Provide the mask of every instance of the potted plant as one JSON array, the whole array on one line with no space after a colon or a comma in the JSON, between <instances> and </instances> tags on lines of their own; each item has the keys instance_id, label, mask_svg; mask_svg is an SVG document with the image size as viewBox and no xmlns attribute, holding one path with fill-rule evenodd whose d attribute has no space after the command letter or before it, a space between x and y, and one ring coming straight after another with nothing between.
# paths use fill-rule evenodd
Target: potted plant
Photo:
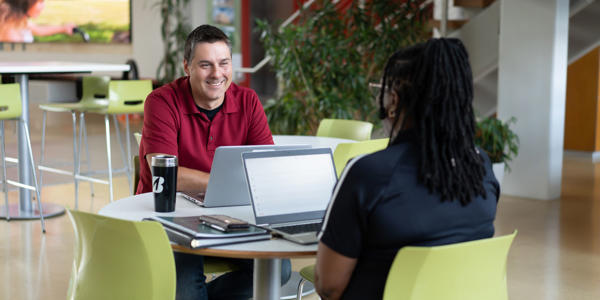
<instances>
[{"instance_id":1,"label":"potted plant","mask_svg":"<svg viewBox=\"0 0 600 300\"><path fill-rule=\"evenodd\" d=\"M510 172L509 162L518 155L519 143L519 137L510 129L510 125L516 123L516 118L511 117L508 121L504 122L494 117L488 117L479 120L476 125L475 144L484 150L489 157L493 165L494 173L498 181L501 183L505 169Z\"/></svg>"},{"instance_id":2,"label":"potted plant","mask_svg":"<svg viewBox=\"0 0 600 300\"><path fill-rule=\"evenodd\" d=\"M279 30L273 30L271 25L264 21L256 21L261 34L261 40L275 72L279 83L278 94L275 99L268 100L265 107L271 130L277 134L315 134L320 121L324 118L355 119L378 123L376 105L368 83L380 81L383 68L389 56L399 49L426 40L430 34L430 30L427 25L427 9L422 8L423 0L392 1L384 0L362 1L353 1L347 5L338 5L331 1L317 0L313 5L302 10L298 21Z\"/></svg>"}]
</instances>

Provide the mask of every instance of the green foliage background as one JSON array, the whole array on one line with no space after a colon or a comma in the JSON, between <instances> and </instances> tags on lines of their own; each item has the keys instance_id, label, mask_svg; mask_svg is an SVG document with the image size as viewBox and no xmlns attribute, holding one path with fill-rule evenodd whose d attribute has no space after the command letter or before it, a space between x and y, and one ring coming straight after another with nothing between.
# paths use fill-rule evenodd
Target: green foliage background
<instances>
[{"instance_id":1,"label":"green foliage background","mask_svg":"<svg viewBox=\"0 0 600 300\"><path fill-rule=\"evenodd\" d=\"M299 20L280 31L273 30L266 21L256 21L261 32L261 39L275 69L279 84L279 92L276 99L270 99L265 106L271 129L275 134L314 134L321 119L328 118L366 120L377 124L377 105L374 91L368 87L370 82L379 82L387 59L396 51L411 44L423 41L430 36L430 29L425 25L427 12L419 8L424 1L392 1L378 0L368 1L362 6L355 0L347 10L339 10L329 1L316 1L316 6L302 11Z\"/></svg>"},{"instance_id":2,"label":"green foliage background","mask_svg":"<svg viewBox=\"0 0 600 300\"><path fill-rule=\"evenodd\" d=\"M163 56L156 71L156 77L160 85L170 82L179 77L184 75L183 64L184 47L187 36L191 31L191 27L189 19L187 16L187 10L189 10L189 0L162 0L156 4L161 14L161 35L164 45Z\"/></svg>"}]
</instances>

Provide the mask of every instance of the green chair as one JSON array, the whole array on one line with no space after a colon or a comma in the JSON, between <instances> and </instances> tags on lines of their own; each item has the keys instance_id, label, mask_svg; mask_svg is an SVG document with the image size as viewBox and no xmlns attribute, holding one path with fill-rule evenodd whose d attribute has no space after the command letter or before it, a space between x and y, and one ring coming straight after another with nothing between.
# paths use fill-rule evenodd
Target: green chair
<instances>
[{"instance_id":1,"label":"green chair","mask_svg":"<svg viewBox=\"0 0 600 300\"><path fill-rule=\"evenodd\" d=\"M175 265L172 249L165 231L159 223L144 221L127 221L74 210L67 210L74 228L75 238L74 258L71 278L68 291L68 300L138 299L151 300L175 299L176 283Z\"/></svg>"},{"instance_id":2,"label":"green chair","mask_svg":"<svg viewBox=\"0 0 600 300\"><path fill-rule=\"evenodd\" d=\"M96 108L108 106L107 92L108 94L108 85L110 81L110 77L106 76L87 76L82 78L82 95L79 102L71 103L51 103L39 105L43 113L42 128L41 151L39 168L40 172L40 186L43 186L43 172L49 172L62 175L73 176L75 184L75 208L78 207L78 186L79 181L76 177L77 169L76 163L80 151L81 143L77 144L77 113L80 112L80 128L79 132L80 136L79 141L83 137L86 150L88 171L91 171L89 151L87 140L87 134L84 116L82 112L90 108ZM68 172L49 165L45 165L45 145L47 114L48 112L59 113L70 113L72 118L73 144L73 172ZM90 187L92 196L94 192L92 181L90 181Z\"/></svg>"},{"instance_id":3,"label":"green chair","mask_svg":"<svg viewBox=\"0 0 600 300\"><path fill-rule=\"evenodd\" d=\"M349 160L359 155L372 153L386 148L389 143L389 138L385 138L381 139L369 140L360 142L352 143L342 143L338 144L333 154L334 163L336 168L337 176L340 176L344 168Z\"/></svg>"},{"instance_id":4,"label":"green chair","mask_svg":"<svg viewBox=\"0 0 600 300\"><path fill-rule=\"evenodd\" d=\"M325 137L330 137L348 139L360 141L369 140L371 136L371 133L373 128L373 124L369 122L353 120L333 119L322 119L317 130L316 136Z\"/></svg>"},{"instance_id":5,"label":"green chair","mask_svg":"<svg viewBox=\"0 0 600 300\"><path fill-rule=\"evenodd\" d=\"M143 113L145 100L152 90L152 84L151 80L118 80L109 82L108 106L100 108L91 108L84 111L87 113L94 113L104 115L106 139L108 170L109 196L111 203L113 200L112 169L110 139L110 126L109 115L113 116L115 126L118 140L121 141L116 115L123 114L126 116L126 136L127 154L123 153L123 148L121 147L122 156L127 158L127 171L130 190L133 190L133 183L131 163L131 151L129 119L129 114L136 113ZM79 167L80 163L78 160L77 164Z\"/></svg>"},{"instance_id":6,"label":"green chair","mask_svg":"<svg viewBox=\"0 0 600 300\"><path fill-rule=\"evenodd\" d=\"M299 283L298 285L297 294L297 300L301 300L303 295L303 288L305 284L307 281L314 284L315 280L315 272L314 270L315 266L314 264L305 267L300 270L299 274L300 274L302 278Z\"/></svg>"},{"instance_id":7,"label":"green chair","mask_svg":"<svg viewBox=\"0 0 600 300\"><path fill-rule=\"evenodd\" d=\"M5 216L7 221L10 220L10 215L8 199L8 192L7 185L11 185L29 189L35 190L42 228L42 232L45 233L45 223L42 208L40 194L35 168L35 164L33 156L28 124L21 119L22 110L22 106L20 88L19 84L0 84L0 132L2 136L2 142L0 146L0 155L3 168L2 186L5 200ZM7 176L5 144L5 133L4 120L13 120L23 127L28 150L28 157L35 186L25 185L15 181L8 180Z\"/></svg>"},{"instance_id":8,"label":"green chair","mask_svg":"<svg viewBox=\"0 0 600 300\"><path fill-rule=\"evenodd\" d=\"M433 247L405 247L399 250L390 270L385 287L383 300L395 299L418 300L440 299L453 300L507 300L506 264L509 250L517 231L509 235L455 244Z\"/></svg>"},{"instance_id":9,"label":"green chair","mask_svg":"<svg viewBox=\"0 0 600 300\"><path fill-rule=\"evenodd\" d=\"M410 246L399 249L388 274L383 296L383 300L435 300L439 299L452 300L507 300L506 265L507 258L510 247L517 233L516 229L512 234L498 237L434 247L416 247ZM301 299L303 285L307 281L314 283L314 265L303 268L300 272L303 278L298 287L298 299Z\"/></svg>"}]
</instances>

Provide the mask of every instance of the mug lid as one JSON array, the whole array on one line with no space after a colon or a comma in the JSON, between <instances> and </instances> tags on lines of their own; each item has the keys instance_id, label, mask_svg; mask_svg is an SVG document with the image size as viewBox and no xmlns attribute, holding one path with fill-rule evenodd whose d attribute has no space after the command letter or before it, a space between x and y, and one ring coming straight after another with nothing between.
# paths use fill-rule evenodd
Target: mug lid
<instances>
[{"instance_id":1,"label":"mug lid","mask_svg":"<svg viewBox=\"0 0 600 300\"><path fill-rule=\"evenodd\" d=\"M176 156L172 155L157 155L152 157L151 164L152 166L163 167L176 167L178 162Z\"/></svg>"}]
</instances>

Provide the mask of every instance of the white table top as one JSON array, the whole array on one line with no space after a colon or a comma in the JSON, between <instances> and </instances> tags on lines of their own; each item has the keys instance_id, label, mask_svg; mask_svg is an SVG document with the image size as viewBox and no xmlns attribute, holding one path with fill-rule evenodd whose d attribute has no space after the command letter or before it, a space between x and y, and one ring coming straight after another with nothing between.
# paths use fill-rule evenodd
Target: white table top
<instances>
[{"instance_id":1,"label":"white table top","mask_svg":"<svg viewBox=\"0 0 600 300\"><path fill-rule=\"evenodd\" d=\"M310 145L314 148L324 148L328 147L335 151L335 149L339 143L355 143L355 140L336 138L328 137L306 136L279 135L278 135L273 135L274 144L279 145L307 144Z\"/></svg>"},{"instance_id":2,"label":"white table top","mask_svg":"<svg viewBox=\"0 0 600 300\"><path fill-rule=\"evenodd\" d=\"M74 73L97 72L129 71L131 67L127 64L109 64L99 63L77 62L47 61L13 61L9 62L0 62L0 74L23 74L46 73Z\"/></svg>"},{"instance_id":3,"label":"white table top","mask_svg":"<svg viewBox=\"0 0 600 300\"><path fill-rule=\"evenodd\" d=\"M116 218L138 221L151 216L197 216L205 214L224 214L254 223L254 214L250 205L244 206L237 206L214 208L204 208L196 205L178 195L176 201L176 208L174 212L168 213L158 213L154 211L154 202L153 193L146 193L121 199L111 203L101 209L99 214ZM309 245L303 245L297 244L281 239L274 239L270 240L214 247L210 249L250 252L263 252L274 251L279 253L292 252L314 252L317 248L317 244Z\"/></svg>"}]
</instances>

